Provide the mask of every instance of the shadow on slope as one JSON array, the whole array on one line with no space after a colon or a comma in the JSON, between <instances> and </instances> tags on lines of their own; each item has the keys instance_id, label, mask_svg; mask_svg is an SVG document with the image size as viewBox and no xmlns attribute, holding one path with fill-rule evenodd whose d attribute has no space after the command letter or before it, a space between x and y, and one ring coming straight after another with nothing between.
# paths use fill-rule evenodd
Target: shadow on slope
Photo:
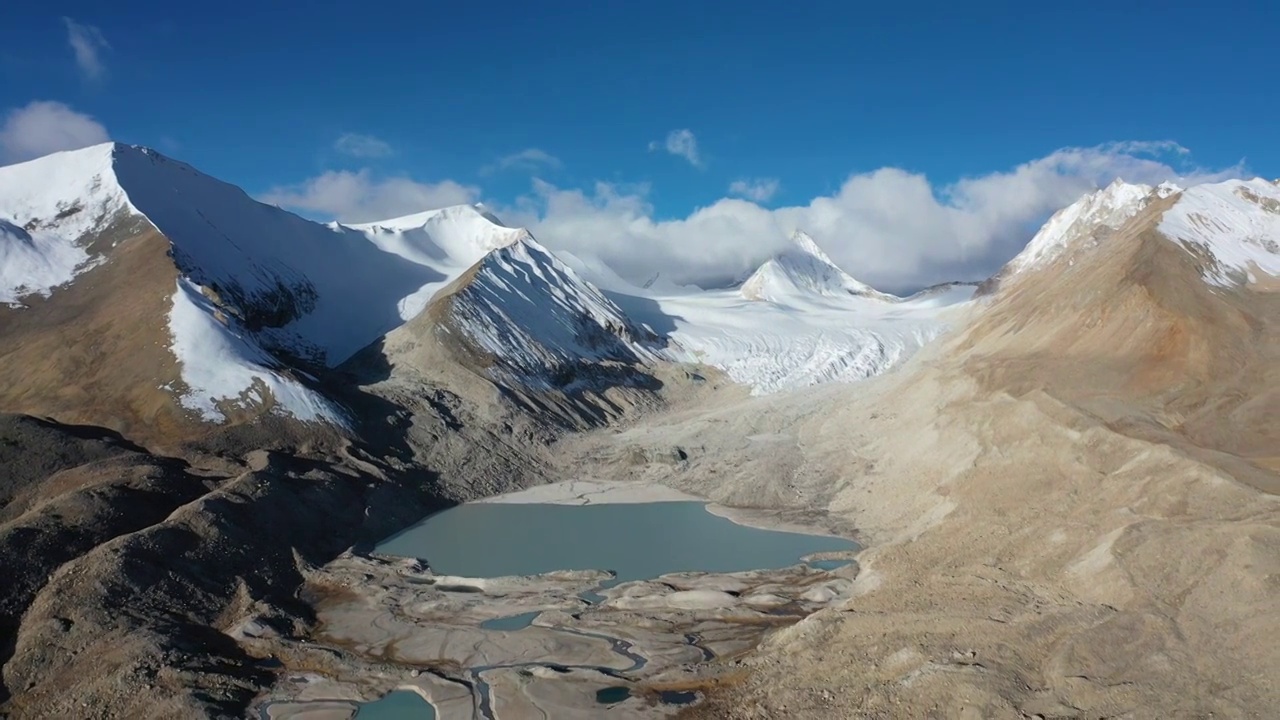
<instances>
[{"instance_id":1,"label":"shadow on slope","mask_svg":"<svg viewBox=\"0 0 1280 720\"><path fill-rule=\"evenodd\" d=\"M237 624L254 617L287 636L302 632L312 619L309 607L295 597L307 567L322 564L352 545L373 543L451 503L437 493L436 473L420 468L389 481L337 456L287 454L250 450L254 442L236 427L238 435L221 442L228 449L239 445L244 461L223 460L224 472L192 467L184 460L124 450L68 468L58 444L28 446L37 466L62 470L27 482L41 496L0 526L0 573L7 581L0 602L3 674L0 702L10 700L3 710L25 717L74 717L89 699L98 710L121 717L237 716L262 687L273 682L276 671L250 655L230 636ZM71 444L88 429L47 426L43 433ZM341 446L341 439L329 438L330 447Z\"/></svg>"},{"instance_id":2,"label":"shadow on slope","mask_svg":"<svg viewBox=\"0 0 1280 720\"><path fill-rule=\"evenodd\" d=\"M634 322L648 326L650 330L666 343L670 341L671 336L677 329L677 321L684 321L683 317L671 315L664 311L659 303L651 298L612 291L603 290L604 295L622 310Z\"/></svg>"}]
</instances>

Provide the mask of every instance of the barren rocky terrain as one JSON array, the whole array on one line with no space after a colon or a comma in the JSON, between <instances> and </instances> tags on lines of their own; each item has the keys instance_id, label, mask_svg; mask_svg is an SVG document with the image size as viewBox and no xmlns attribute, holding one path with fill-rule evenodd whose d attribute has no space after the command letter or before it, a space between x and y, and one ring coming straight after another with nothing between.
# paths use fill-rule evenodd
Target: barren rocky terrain
<instances>
[{"instance_id":1,"label":"barren rocky terrain","mask_svg":"<svg viewBox=\"0 0 1280 720\"><path fill-rule=\"evenodd\" d=\"M865 545L854 599L772 635L752 657L698 673L711 698L690 717L1268 717L1280 701L1280 515L1273 453L1280 444L1280 412L1276 411L1278 298L1266 288L1211 289L1199 282L1192 257L1136 224L1133 231L1048 282L1029 281L1005 289L965 328L894 373L854 386L825 387L787 397L729 403L712 411L678 415L616 435L615 447L693 447L687 466L637 468L634 475L671 484L725 503L830 512L847 520ZM584 448L585 455L617 468L597 447Z\"/></svg>"}]
</instances>

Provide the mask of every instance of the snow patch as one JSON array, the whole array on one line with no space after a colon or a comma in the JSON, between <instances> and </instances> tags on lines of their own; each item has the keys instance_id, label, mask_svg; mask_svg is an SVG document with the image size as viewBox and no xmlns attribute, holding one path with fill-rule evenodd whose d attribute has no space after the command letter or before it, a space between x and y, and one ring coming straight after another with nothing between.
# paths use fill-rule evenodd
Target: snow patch
<instances>
[{"instance_id":1,"label":"snow patch","mask_svg":"<svg viewBox=\"0 0 1280 720\"><path fill-rule=\"evenodd\" d=\"M306 421L325 421L342 426L346 424L342 413L331 403L294 380L267 367L276 364L269 354L216 319L217 310L196 285L185 277L178 280L169 319L169 327L172 338L171 348L179 363L181 376L189 391L179 397L183 406L198 413L205 421L220 422L227 420L219 405L245 406L251 404L261 405L273 398L275 411Z\"/></svg>"},{"instance_id":2,"label":"snow patch","mask_svg":"<svg viewBox=\"0 0 1280 720\"><path fill-rule=\"evenodd\" d=\"M92 264L92 259L84 250L58 233L37 231L33 234L10 222L0 219L0 304L21 306L21 299L31 295L48 296L54 288L69 282L79 273Z\"/></svg>"},{"instance_id":3,"label":"snow patch","mask_svg":"<svg viewBox=\"0 0 1280 720\"><path fill-rule=\"evenodd\" d=\"M1185 190L1161 219L1157 229L1167 237L1208 256L1212 261L1201 269L1206 281L1216 286L1229 287L1257 281L1255 270L1275 277L1280 275L1280 188L1261 179L1200 185Z\"/></svg>"}]
</instances>

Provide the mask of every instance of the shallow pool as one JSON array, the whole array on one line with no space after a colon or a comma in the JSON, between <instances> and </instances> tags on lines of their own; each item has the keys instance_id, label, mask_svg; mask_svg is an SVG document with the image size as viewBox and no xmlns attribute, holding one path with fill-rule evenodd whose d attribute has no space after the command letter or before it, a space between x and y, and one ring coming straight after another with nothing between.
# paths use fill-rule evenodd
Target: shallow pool
<instances>
[{"instance_id":1,"label":"shallow pool","mask_svg":"<svg viewBox=\"0 0 1280 720\"><path fill-rule=\"evenodd\" d=\"M376 701L361 704L355 716L355 720L434 720L436 715L433 707L420 696L411 691L394 691Z\"/></svg>"}]
</instances>

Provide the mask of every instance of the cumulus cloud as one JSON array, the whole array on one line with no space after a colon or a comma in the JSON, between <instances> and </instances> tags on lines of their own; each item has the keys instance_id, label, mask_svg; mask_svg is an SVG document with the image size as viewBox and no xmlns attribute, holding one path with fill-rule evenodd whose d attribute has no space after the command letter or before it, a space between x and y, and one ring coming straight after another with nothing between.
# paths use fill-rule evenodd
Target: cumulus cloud
<instances>
[{"instance_id":1,"label":"cumulus cloud","mask_svg":"<svg viewBox=\"0 0 1280 720\"><path fill-rule=\"evenodd\" d=\"M75 111L63 103L52 101L34 101L25 106L9 111L0 130L0 162L10 163L24 161L58 151L76 149L108 141L109 136L104 126L92 117Z\"/></svg>"},{"instance_id":2,"label":"cumulus cloud","mask_svg":"<svg viewBox=\"0 0 1280 720\"><path fill-rule=\"evenodd\" d=\"M649 144L650 152L662 150L676 156L682 157L695 167L702 168L704 164L699 152L696 136L690 129L678 129L671 131L663 142L654 141Z\"/></svg>"},{"instance_id":3,"label":"cumulus cloud","mask_svg":"<svg viewBox=\"0 0 1280 720\"><path fill-rule=\"evenodd\" d=\"M77 67L85 80L92 81L100 79L105 73L105 66L100 55L100 51L109 50L110 46L97 26L78 23L70 17L62 17L68 36L68 42L73 50Z\"/></svg>"},{"instance_id":4,"label":"cumulus cloud","mask_svg":"<svg viewBox=\"0 0 1280 720\"><path fill-rule=\"evenodd\" d=\"M710 285L741 278L782 247L793 230L802 229L811 234L846 271L885 290L905 291L944 281L985 279L1018 252L1048 215L1118 176L1130 182L1157 183L1168 179L1186 185L1238 176L1244 171L1240 165L1214 172L1186 166L1187 152L1174 143L1121 143L1088 148L1066 148L1008 170L937 186L921 174L891 167L850 176L833 194L816 197L806 204L769 210L742 199L724 198L681 219L658 220L644 190L626 189L603 183L589 191L561 188L537 181L531 194L501 213L507 221L527 225L547 246L602 260L627 279L641 281L657 273L674 282Z\"/></svg>"},{"instance_id":5,"label":"cumulus cloud","mask_svg":"<svg viewBox=\"0 0 1280 720\"><path fill-rule=\"evenodd\" d=\"M376 178L368 168L357 171L329 171L295 185L275 187L264 194L260 200L296 210L316 213L345 222L371 222L458 204L475 202L479 196L479 189L449 180L433 183L418 182L407 177Z\"/></svg>"},{"instance_id":6,"label":"cumulus cloud","mask_svg":"<svg viewBox=\"0 0 1280 720\"><path fill-rule=\"evenodd\" d=\"M334 142L334 149L343 154L357 158L367 159L387 157L393 154L393 149L390 144L374 136L356 133L345 133Z\"/></svg>"},{"instance_id":7,"label":"cumulus cloud","mask_svg":"<svg viewBox=\"0 0 1280 720\"><path fill-rule=\"evenodd\" d=\"M765 202L772 198L780 188L780 183L777 179L763 178L755 179L742 179L732 182L729 187L729 193L756 202Z\"/></svg>"},{"instance_id":8,"label":"cumulus cloud","mask_svg":"<svg viewBox=\"0 0 1280 720\"><path fill-rule=\"evenodd\" d=\"M500 158L495 162L480 169L480 175L489 175L500 171L516 169L528 171L535 171L541 168L557 169L562 166L561 160L547 152L538 148L528 148Z\"/></svg>"}]
</instances>

